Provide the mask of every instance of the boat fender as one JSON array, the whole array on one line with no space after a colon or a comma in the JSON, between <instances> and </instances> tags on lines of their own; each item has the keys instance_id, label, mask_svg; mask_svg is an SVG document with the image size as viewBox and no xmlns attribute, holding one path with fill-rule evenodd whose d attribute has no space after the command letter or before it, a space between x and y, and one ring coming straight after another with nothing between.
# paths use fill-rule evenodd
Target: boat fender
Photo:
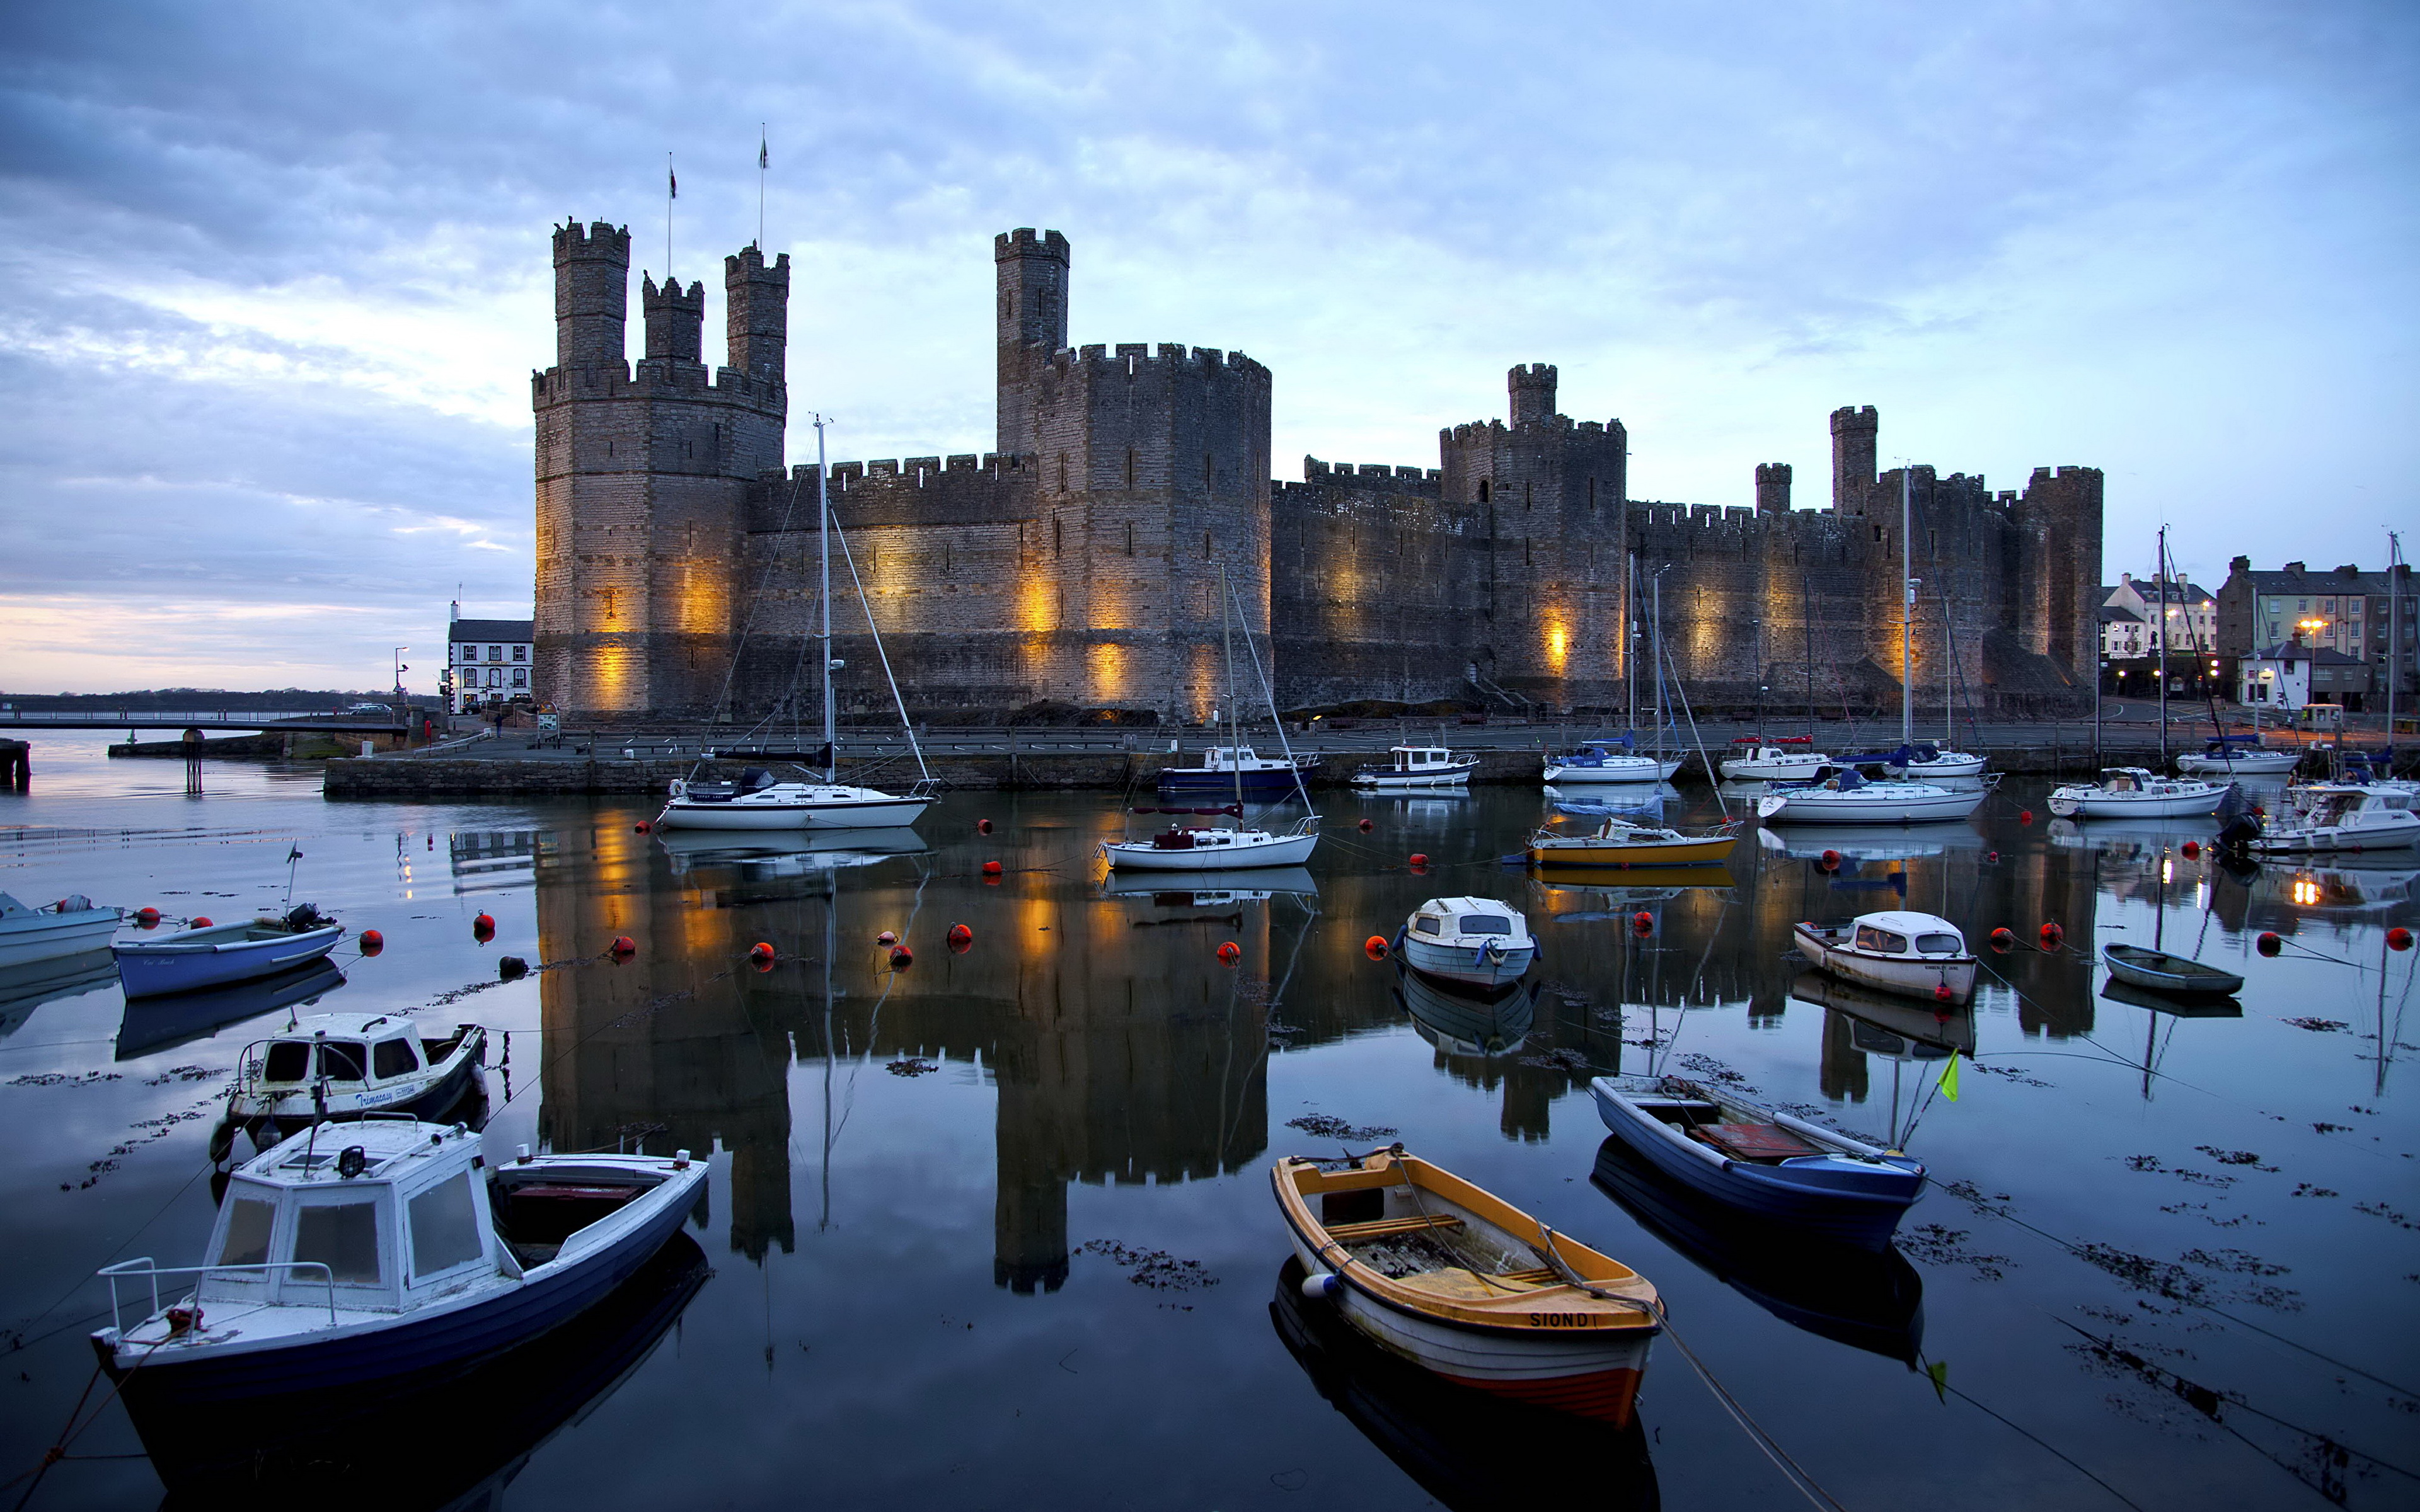
<instances>
[{"instance_id":1,"label":"boat fender","mask_svg":"<svg viewBox=\"0 0 2420 1512\"><path fill-rule=\"evenodd\" d=\"M889 946L896 944L899 938L895 932L889 930L883 930L876 935L876 943L880 946Z\"/></svg>"},{"instance_id":2,"label":"boat fender","mask_svg":"<svg viewBox=\"0 0 2420 1512\"><path fill-rule=\"evenodd\" d=\"M2389 930L2385 937L2386 943L2389 949L2399 952L2411 949L2413 942L2413 934L2410 929L2401 926L2397 926Z\"/></svg>"},{"instance_id":3,"label":"boat fender","mask_svg":"<svg viewBox=\"0 0 2420 1512\"><path fill-rule=\"evenodd\" d=\"M1945 979L1936 984L1932 995L1936 1002L1945 1004L1953 1001L1954 993Z\"/></svg>"},{"instance_id":4,"label":"boat fender","mask_svg":"<svg viewBox=\"0 0 2420 1512\"><path fill-rule=\"evenodd\" d=\"M2265 957L2273 957L2279 954L2283 943L2280 935L2273 931L2264 931L2257 937L2256 948L2258 953Z\"/></svg>"},{"instance_id":5,"label":"boat fender","mask_svg":"<svg viewBox=\"0 0 2420 1512\"><path fill-rule=\"evenodd\" d=\"M1324 1272L1306 1275L1300 1284L1300 1290L1305 1299L1319 1300L1333 1297L1342 1289L1342 1284L1341 1278L1333 1273Z\"/></svg>"},{"instance_id":6,"label":"boat fender","mask_svg":"<svg viewBox=\"0 0 2420 1512\"><path fill-rule=\"evenodd\" d=\"M1382 936L1373 934L1365 941L1365 954L1372 962L1383 962L1389 953L1388 942Z\"/></svg>"},{"instance_id":7,"label":"boat fender","mask_svg":"<svg viewBox=\"0 0 2420 1512\"><path fill-rule=\"evenodd\" d=\"M525 1143L517 1146L517 1163L524 1165L531 1163L533 1158L530 1146Z\"/></svg>"},{"instance_id":8,"label":"boat fender","mask_svg":"<svg viewBox=\"0 0 2420 1512\"><path fill-rule=\"evenodd\" d=\"M1993 928L1989 937L1993 949L1998 953L2006 953L2013 948L2016 942L2016 937L2011 930L2005 926Z\"/></svg>"},{"instance_id":9,"label":"boat fender","mask_svg":"<svg viewBox=\"0 0 2420 1512\"><path fill-rule=\"evenodd\" d=\"M675 1170L685 1170L689 1168L691 1161L691 1155L690 1149L682 1149L675 1151L674 1165Z\"/></svg>"},{"instance_id":10,"label":"boat fender","mask_svg":"<svg viewBox=\"0 0 2420 1512\"><path fill-rule=\"evenodd\" d=\"M190 927L194 929L200 929L212 927L212 920L207 916L197 916L190 920Z\"/></svg>"},{"instance_id":11,"label":"boat fender","mask_svg":"<svg viewBox=\"0 0 2420 1512\"><path fill-rule=\"evenodd\" d=\"M1842 858L1840 853L1836 849L1827 848L1821 855L1821 866L1827 872L1837 869Z\"/></svg>"}]
</instances>

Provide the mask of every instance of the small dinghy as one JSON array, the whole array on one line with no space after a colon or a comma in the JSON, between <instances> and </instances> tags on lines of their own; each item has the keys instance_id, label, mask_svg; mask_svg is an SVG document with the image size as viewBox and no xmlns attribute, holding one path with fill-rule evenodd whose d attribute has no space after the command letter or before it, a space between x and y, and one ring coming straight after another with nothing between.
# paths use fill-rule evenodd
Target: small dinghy
<instances>
[{"instance_id":1,"label":"small dinghy","mask_svg":"<svg viewBox=\"0 0 2420 1512\"><path fill-rule=\"evenodd\" d=\"M1860 915L1850 926L1823 927L1805 920L1793 926L1793 941L1814 966L1869 986L1947 1003L1965 1003L1973 996L1978 965L1956 926L1941 917L1902 909Z\"/></svg>"},{"instance_id":2,"label":"small dinghy","mask_svg":"<svg viewBox=\"0 0 2420 1512\"><path fill-rule=\"evenodd\" d=\"M450 1038L424 1040L404 1014L324 1013L302 1016L282 1034L249 1044L241 1054L227 1103L226 1123L255 1130L267 1123L305 1124L317 1118L349 1119L373 1114L432 1117L454 1107L481 1070L487 1040L483 1026L460 1024Z\"/></svg>"},{"instance_id":3,"label":"small dinghy","mask_svg":"<svg viewBox=\"0 0 2420 1512\"><path fill-rule=\"evenodd\" d=\"M347 985L347 979L334 961L322 958L271 977L194 993L131 999L123 1006L114 1058L123 1061L158 1053L215 1033L220 1028L279 1011L315 1003L320 995Z\"/></svg>"},{"instance_id":4,"label":"small dinghy","mask_svg":"<svg viewBox=\"0 0 2420 1512\"><path fill-rule=\"evenodd\" d=\"M28 907L6 893L0 893L0 969L77 954L107 945L121 920L119 909L97 905L79 894L41 907Z\"/></svg>"},{"instance_id":5,"label":"small dinghy","mask_svg":"<svg viewBox=\"0 0 2420 1512\"><path fill-rule=\"evenodd\" d=\"M1492 989L1516 981L1529 970L1537 955L1536 943L1521 912L1499 901L1472 897L1430 899L1414 911L1395 939L1394 948L1404 963L1415 970L1438 980Z\"/></svg>"},{"instance_id":6,"label":"small dinghy","mask_svg":"<svg viewBox=\"0 0 2420 1512\"><path fill-rule=\"evenodd\" d=\"M113 1323L90 1338L147 1445L170 1443L190 1412L308 1413L320 1393L390 1381L397 1391L468 1367L577 1318L645 1263L675 1233L704 1190L707 1167L687 1156L527 1155L487 1170L479 1137L463 1127L396 1120L315 1129L288 1139L235 1170L199 1267L162 1268L147 1257L107 1266Z\"/></svg>"},{"instance_id":7,"label":"small dinghy","mask_svg":"<svg viewBox=\"0 0 2420 1512\"><path fill-rule=\"evenodd\" d=\"M2226 996L2242 990L2244 978L2190 959L2152 949L2114 943L2103 948L2103 961L2115 979L2152 992L2188 996Z\"/></svg>"},{"instance_id":8,"label":"small dinghy","mask_svg":"<svg viewBox=\"0 0 2420 1512\"><path fill-rule=\"evenodd\" d=\"M1653 1286L1628 1267L1561 1234L1489 1193L1404 1151L1399 1144L1329 1170L1308 1158L1283 1157L1271 1167L1272 1185L1305 1274L1300 1290L1333 1301L1345 1320L1381 1347L1445 1379L1497 1395L1620 1425L1630 1422L1662 1308Z\"/></svg>"},{"instance_id":9,"label":"small dinghy","mask_svg":"<svg viewBox=\"0 0 2420 1512\"><path fill-rule=\"evenodd\" d=\"M188 930L164 939L121 942L113 946L125 995L130 998L198 990L270 976L326 956L343 935L344 928L304 903L284 917Z\"/></svg>"},{"instance_id":10,"label":"small dinghy","mask_svg":"<svg viewBox=\"0 0 2420 1512\"><path fill-rule=\"evenodd\" d=\"M1603 1120L1614 1136L1666 1175L1738 1211L1782 1222L1838 1242L1870 1250L1885 1249L1903 1213L1923 1193L1926 1167L1918 1161L1687 1080L1668 1077L1597 1078L1590 1086Z\"/></svg>"}]
</instances>

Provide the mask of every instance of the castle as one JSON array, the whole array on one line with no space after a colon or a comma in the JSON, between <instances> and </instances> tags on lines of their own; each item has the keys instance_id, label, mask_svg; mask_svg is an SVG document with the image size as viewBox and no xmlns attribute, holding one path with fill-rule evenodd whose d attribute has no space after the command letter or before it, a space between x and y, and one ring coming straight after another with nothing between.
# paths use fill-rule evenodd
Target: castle
<instances>
[{"instance_id":1,"label":"castle","mask_svg":"<svg viewBox=\"0 0 2420 1512\"><path fill-rule=\"evenodd\" d=\"M1068 345L1071 247L1058 231L996 237L998 428L992 452L835 465L829 492L854 560L834 564L833 625L843 707L872 715L891 702L863 625L869 603L904 695L918 717L995 718L1038 706L1190 721L1210 713L1223 689L1222 584L1266 652L1280 708L1456 699L1512 712L1621 709L1631 667L1650 686L1643 628L1623 618L1629 585L1659 579L1668 663L1699 710L1895 705L1899 693L1901 482L1914 498L1917 687L1930 699L1949 683L1981 710L2042 713L2088 696L2096 645L2103 477L2089 468L2036 469L2023 493L1988 490L1981 476L1875 471L1879 418L1871 407L1834 411L1829 508L1792 509L1789 463L1757 466L1753 507L1681 506L1629 498L1625 427L1560 414L1553 365L1512 368L1508 416L1441 429L1435 468L1305 462L1300 483L1270 480L1270 370L1239 352L1173 344ZM536 424L536 683L541 701L591 719L705 715L725 698L739 720L814 701L810 657L817 593L814 467L783 468L788 261L751 246L725 259L727 361L710 372L703 360L703 285L642 279L644 357L627 362L628 232L602 223L554 229L557 362L532 378Z\"/></svg>"}]
</instances>

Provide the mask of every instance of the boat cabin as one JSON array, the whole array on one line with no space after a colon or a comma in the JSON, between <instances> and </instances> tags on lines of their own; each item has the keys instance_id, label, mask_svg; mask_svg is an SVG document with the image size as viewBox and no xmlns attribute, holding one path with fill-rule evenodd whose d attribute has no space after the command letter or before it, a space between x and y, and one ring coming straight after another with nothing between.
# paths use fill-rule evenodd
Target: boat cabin
<instances>
[{"instance_id":1,"label":"boat cabin","mask_svg":"<svg viewBox=\"0 0 2420 1512\"><path fill-rule=\"evenodd\" d=\"M1211 851L1236 846L1244 842L1244 833L1231 828L1193 828L1171 825L1169 829L1153 834L1152 846L1158 850L1193 850Z\"/></svg>"},{"instance_id":2,"label":"boat cabin","mask_svg":"<svg viewBox=\"0 0 2420 1512\"><path fill-rule=\"evenodd\" d=\"M2360 829L2368 827L2403 829L2409 825L2401 816L2415 812L2414 795L2398 788L2315 786L2310 790L2304 824L2311 828Z\"/></svg>"},{"instance_id":3,"label":"boat cabin","mask_svg":"<svg viewBox=\"0 0 2420 1512\"><path fill-rule=\"evenodd\" d=\"M2136 767L2104 768L2101 774L2101 786L2103 791L2111 793L2149 792L2153 775L2147 769Z\"/></svg>"},{"instance_id":4,"label":"boat cabin","mask_svg":"<svg viewBox=\"0 0 2420 1512\"><path fill-rule=\"evenodd\" d=\"M1908 911L1889 911L1860 916L1854 922L1849 947L1868 954L1911 959L1962 957L1967 952L1962 932L1947 920L1931 915Z\"/></svg>"},{"instance_id":5,"label":"boat cabin","mask_svg":"<svg viewBox=\"0 0 2420 1512\"><path fill-rule=\"evenodd\" d=\"M418 1307L500 1274L512 1280L555 1257L569 1236L614 1213L665 1179L652 1171L583 1169L571 1178L550 1163L487 1170L480 1137L466 1128L394 1119L319 1126L278 1144L235 1170L209 1242L197 1300L205 1305L272 1305L347 1312L396 1312Z\"/></svg>"},{"instance_id":6,"label":"boat cabin","mask_svg":"<svg viewBox=\"0 0 2420 1512\"><path fill-rule=\"evenodd\" d=\"M306 1092L324 1080L331 1094L357 1092L420 1077L452 1055L464 1030L446 1040L423 1040L409 1018L390 1014L331 1013L303 1016L287 1031L246 1048L238 1070L238 1086L247 1092L272 1099L288 1093Z\"/></svg>"},{"instance_id":7,"label":"boat cabin","mask_svg":"<svg viewBox=\"0 0 2420 1512\"><path fill-rule=\"evenodd\" d=\"M1450 769L1459 764L1453 752L1446 748L1419 748L1400 746L1389 748L1394 762L1388 770L1400 774L1415 774Z\"/></svg>"},{"instance_id":8,"label":"boat cabin","mask_svg":"<svg viewBox=\"0 0 2420 1512\"><path fill-rule=\"evenodd\" d=\"M1410 934L1435 943L1451 945L1485 939L1523 939L1528 935L1521 914L1499 901L1471 897L1431 899L1415 911L1410 927Z\"/></svg>"}]
</instances>

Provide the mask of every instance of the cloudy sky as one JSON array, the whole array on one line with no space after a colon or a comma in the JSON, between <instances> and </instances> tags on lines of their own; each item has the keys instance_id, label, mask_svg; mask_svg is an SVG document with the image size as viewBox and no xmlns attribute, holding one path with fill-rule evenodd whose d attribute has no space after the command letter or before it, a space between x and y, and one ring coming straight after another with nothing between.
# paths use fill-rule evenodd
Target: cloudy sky
<instances>
[{"instance_id":1,"label":"cloudy sky","mask_svg":"<svg viewBox=\"0 0 2420 1512\"><path fill-rule=\"evenodd\" d=\"M1439 425L1502 414L1508 364L1556 362L1566 412L1629 424L1636 497L1743 505L1757 461L1795 463L1802 506L1822 503L1832 407L1878 405L1883 451L2019 487L2032 466L2083 462L2108 470L2110 572L2146 569L2163 519L2189 568L2216 580L2230 556L2378 563L2389 525L2420 527L2414 248L2420 247L2420 8L2393 4L1843 3L1571 6L1015 4L122 4L11 7L0 83L0 688L382 685L398 643L427 691L456 585L472 614L528 613L533 544L528 372L551 361L549 224L571 215L628 224L637 265L663 272L666 153L680 170L673 270L708 280L708 349L720 344L719 257L757 235L759 122L770 135L766 239L793 255L792 410L832 413L837 458L981 451L992 441L989 236L1016 224L1061 228L1075 244L1074 341L1182 341L1245 350L1274 369L1278 471L1300 458L1435 466Z\"/></svg>"}]
</instances>

